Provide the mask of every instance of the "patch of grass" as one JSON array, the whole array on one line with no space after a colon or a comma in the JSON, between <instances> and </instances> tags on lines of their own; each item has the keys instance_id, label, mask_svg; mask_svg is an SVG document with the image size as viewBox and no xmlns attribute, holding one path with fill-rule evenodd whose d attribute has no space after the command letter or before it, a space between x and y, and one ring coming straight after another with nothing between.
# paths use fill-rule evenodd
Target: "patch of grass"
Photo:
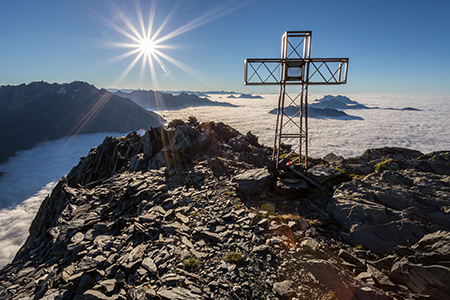
<instances>
[{"instance_id":1,"label":"patch of grass","mask_svg":"<svg viewBox=\"0 0 450 300\"><path fill-rule=\"evenodd\" d=\"M264 211L268 213L268 215L270 215L272 216L276 214L276 209L274 205L270 203L263 203L260 207L259 211Z\"/></svg>"},{"instance_id":2,"label":"patch of grass","mask_svg":"<svg viewBox=\"0 0 450 300\"><path fill-rule=\"evenodd\" d=\"M286 214L281 214L276 216L283 221L298 221L302 219L302 217L297 214L288 213Z\"/></svg>"},{"instance_id":3,"label":"patch of grass","mask_svg":"<svg viewBox=\"0 0 450 300\"><path fill-rule=\"evenodd\" d=\"M336 300L338 299L335 291L332 291L327 294L327 299L332 300Z\"/></svg>"},{"instance_id":4,"label":"patch of grass","mask_svg":"<svg viewBox=\"0 0 450 300\"><path fill-rule=\"evenodd\" d=\"M305 254L314 254L314 253L310 247L306 246L305 245L302 249L302 252Z\"/></svg>"},{"instance_id":5,"label":"patch of grass","mask_svg":"<svg viewBox=\"0 0 450 300\"><path fill-rule=\"evenodd\" d=\"M198 259L194 257L191 257L183 261L183 267L186 269L192 270L198 268L200 263L199 259Z\"/></svg>"},{"instance_id":6,"label":"patch of grass","mask_svg":"<svg viewBox=\"0 0 450 300\"><path fill-rule=\"evenodd\" d=\"M200 214L196 213L192 213L191 212L190 217L196 217Z\"/></svg>"},{"instance_id":7,"label":"patch of grass","mask_svg":"<svg viewBox=\"0 0 450 300\"><path fill-rule=\"evenodd\" d=\"M342 177L344 181L350 181L354 179L361 179L365 177L365 175L359 175L355 173L349 171L345 169L337 168L334 169L342 173L341 176Z\"/></svg>"},{"instance_id":8,"label":"patch of grass","mask_svg":"<svg viewBox=\"0 0 450 300\"><path fill-rule=\"evenodd\" d=\"M374 170L378 172L378 171L383 170L389 170L393 169L388 165L393 162L395 161L391 158L388 159L382 159L381 161L374 165Z\"/></svg>"},{"instance_id":9,"label":"patch of grass","mask_svg":"<svg viewBox=\"0 0 450 300\"><path fill-rule=\"evenodd\" d=\"M243 205L241 204L237 204L234 206L234 210L239 210L243 208Z\"/></svg>"},{"instance_id":10,"label":"patch of grass","mask_svg":"<svg viewBox=\"0 0 450 300\"><path fill-rule=\"evenodd\" d=\"M294 161L298 159L299 155L296 153L284 153L279 156L279 159L289 158L292 161Z\"/></svg>"},{"instance_id":11,"label":"patch of grass","mask_svg":"<svg viewBox=\"0 0 450 300\"><path fill-rule=\"evenodd\" d=\"M362 245L357 245L354 249L358 250L362 250L363 249Z\"/></svg>"},{"instance_id":12,"label":"patch of grass","mask_svg":"<svg viewBox=\"0 0 450 300\"><path fill-rule=\"evenodd\" d=\"M241 253L237 252L230 252L232 253L228 253L225 257L224 260L229 263L233 263L236 264L240 263L243 259L243 255Z\"/></svg>"},{"instance_id":13,"label":"patch of grass","mask_svg":"<svg viewBox=\"0 0 450 300\"><path fill-rule=\"evenodd\" d=\"M320 224L319 220L313 220L307 219L309 220L306 220L311 227L316 226L316 227L320 225Z\"/></svg>"}]
</instances>

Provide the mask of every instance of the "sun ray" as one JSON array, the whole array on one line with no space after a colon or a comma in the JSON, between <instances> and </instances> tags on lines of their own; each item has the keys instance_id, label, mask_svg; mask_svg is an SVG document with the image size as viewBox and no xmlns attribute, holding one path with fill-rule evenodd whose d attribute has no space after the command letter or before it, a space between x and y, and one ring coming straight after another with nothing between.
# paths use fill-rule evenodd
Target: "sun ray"
<instances>
[{"instance_id":1,"label":"sun ray","mask_svg":"<svg viewBox=\"0 0 450 300\"><path fill-rule=\"evenodd\" d=\"M116 81L116 83L121 83L123 80L128 74L140 58L142 57L143 53L139 53L132 62L122 73Z\"/></svg>"},{"instance_id":2,"label":"sun ray","mask_svg":"<svg viewBox=\"0 0 450 300\"><path fill-rule=\"evenodd\" d=\"M106 64L111 64L115 63L124 59L140 52L140 50L138 49L134 49L120 55L115 56L105 61Z\"/></svg>"},{"instance_id":3,"label":"sun ray","mask_svg":"<svg viewBox=\"0 0 450 300\"><path fill-rule=\"evenodd\" d=\"M122 82L136 65L139 60L142 60L138 79L140 83L146 75L146 68L149 68L152 85L155 90L159 85L158 74L163 71L166 77L171 75L170 68L164 61L168 62L190 75L204 82L211 81L206 76L199 71L172 57L162 51L164 49L175 49L175 46L166 44L167 41L224 16L256 0L246 0L242 1L234 0L217 6L196 18L173 30L167 30L177 11L181 2L171 8L159 24L155 24L157 7L157 1L149 1L148 12L144 13L141 0L134 0L134 4L135 16L127 15L128 10L124 10L115 0L109 0L109 7L113 13L113 17L107 18L99 15L101 21L109 27L129 40L128 42L116 42L108 43L108 45L119 48L127 48L132 50L107 60L111 64L128 58L131 56L136 55L131 62L115 81L119 83ZM157 71L156 64L160 66L161 70ZM164 31L169 32L163 34Z\"/></svg>"},{"instance_id":4,"label":"sun ray","mask_svg":"<svg viewBox=\"0 0 450 300\"><path fill-rule=\"evenodd\" d=\"M236 10L237 10L253 1L243 1L238 3L238 5L232 6L228 4L224 4L210 11L177 29L155 41L155 43L160 43L173 38L179 35L183 34L196 28L218 19Z\"/></svg>"},{"instance_id":5,"label":"sun ray","mask_svg":"<svg viewBox=\"0 0 450 300\"><path fill-rule=\"evenodd\" d=\"M155 53L179 68L185 72L196 78L201 81L207 83L212 82L203 73L192 67L184 63L157 50L155 50Z\"/></svg>"},{"instance_id":6,"label":"sun ray","mask_svg":"<svg viewBox=\"0 0 450 300\"><path fill-rule=\"evenodd\" d=\"M156 0L155 2L151 2L151 4L149 16L149 21L147 27L147 34L146 38L151 39L152 35L153 25L154 24L153 20L155 19L156 5ZM143 30L144 32L144 29Z\"/></svg>"}]
</instances>

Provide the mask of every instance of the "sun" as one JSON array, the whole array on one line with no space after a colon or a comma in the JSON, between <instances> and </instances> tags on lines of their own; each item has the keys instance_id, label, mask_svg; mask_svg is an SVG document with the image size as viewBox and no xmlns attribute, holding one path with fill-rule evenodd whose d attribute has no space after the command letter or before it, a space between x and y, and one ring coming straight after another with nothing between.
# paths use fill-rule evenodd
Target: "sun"
<instances>
[{"instance_id":1,"label":"sun","mask_svg":"<svg viewBox=\"0 0 450 300\"><path fill-rule=\"evenodd\" d=\"M159 85L158 78L165 78L171 75L170 65L175 66L190 75L204 82L209 82L210 78L207 77L202 73L181 61L174 58L167 53L167 49L176 49L180 47L165 43L174 38L217 19L238 9L254 0L240 0L238 5L228 3L214 8L178 27L170 29L170 22L177 10L174 8L163 18L161 23L154 24L154 20L161 20L156 15L156 6L157 0L150 1L134 0L135 15L131 12L127 5L122 6L114 0L110 0L109 6L113 17L106 17L100 13L96 15L103 23L124 37L124 41L119 41L107 43L109 46L130 49L130 50L109 59L107 63L114 63L135 56L128 65L118 77L115 84L120 84L128 75L133 68L141 61L141 66L139 76L139 82L143 82L146 71L150 70L150 77L153 88L157 89ZM151 3L144 13L140 2ZM128 3L127 0L122 3Z\"/></svg>"},{"instance_id":2,"label":"sun","mask_svg":"<svg viewBox=\"0 0 450 300\"><path fill-rule=\"evenodd\" d=\"M154 54L155 50L155 45L152 40L148 39L141 39L138 44L140 52L144 55L145 55L149 56Z\"/></svg>"}]
</instances>

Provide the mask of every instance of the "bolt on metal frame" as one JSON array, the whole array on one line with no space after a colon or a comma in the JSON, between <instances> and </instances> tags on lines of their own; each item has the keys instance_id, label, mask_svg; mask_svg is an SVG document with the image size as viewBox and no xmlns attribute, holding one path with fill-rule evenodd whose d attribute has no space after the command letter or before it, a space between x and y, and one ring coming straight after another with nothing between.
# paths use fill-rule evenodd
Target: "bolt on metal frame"
<instances>
[{"instance_id":1,"label":"bolt on metal frame","mask_svg":"<svg viewBox=\"0 0 450 300\"><path fill-rule=\"evenodd\" d=\"M244 65L244 85L280 85L280 90L278 102L276 127L272 159L276 161L276 168L278 169L282 139L298 139L299 143L287 156L288 157L298 152L298 157L294 160L301 164L303 151L305 173L307 172L308 160L308 85L333 85L346 84L349 58L310 58L312 31L286 31L282 37L281 50L281 58L246 59ZM300 86L300 91L296 90L292 93L286 88L291 85Z\"/></svg>"}]
</instances>

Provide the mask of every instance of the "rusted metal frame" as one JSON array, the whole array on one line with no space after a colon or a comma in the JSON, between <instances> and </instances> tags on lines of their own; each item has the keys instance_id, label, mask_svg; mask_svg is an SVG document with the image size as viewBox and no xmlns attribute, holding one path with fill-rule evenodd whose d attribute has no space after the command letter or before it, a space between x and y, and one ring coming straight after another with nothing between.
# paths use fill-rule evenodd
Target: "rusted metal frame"
<instances>
[{"instance_id":1,"label":"rusted metal frame","mask_svg":"<svg viewBox=\"0 0 450 300\"><path fill-rule=\"evenodd\" d=\"M282 59L286 59L287 57L287 46L288 38L287 31L282 37L281 53L281 57Z\"/></svg>"},{"instance_id":2,"label":"rusted metal frame","mask_svg":"<svg viewBox=\"0 0 450 300\"><path fill-rule=\"evenodd\" d=\"M341 78L342 72L341 72L342 70L343 62L339 62L338 75L339 82L341 82Z\"/></svg>"},{"instance_id":3,"label":"rusted metal frame","mask_svg":"<svg viewBox=\"0 0 450 300\"><path fill-rule=\"evenodd\" d=\"M286 107L290 107L293 103L297 108L301 109L299 108L301 107L294 102L299 98L300 94L297 94L295 98L290 97L290 95L288 94L286 94L288 97L290 101L289 105Z\"/></svg>"},{"instance_id":4,"label":"rusted metal frame","mask_svg":"<svg viewBox=\"0 0 450 300\"><path fill-rule=\"evenodd\" d=\"M284 126L288 124L290 122L294 123L295 126L299 127L297 123L295 122L294 118L298 116L300 116L300 108L299 111L293 116L292 117L288 115L284 112L284 111L283 109L283 114L289 119L284 123L281 125Z\"/></svg>"},{"instance_id":5,"label":"rusted metal frame","mask_svg":"<svg viewBox=\"0 0 450 300\"><path fill-rule=\"evenodd\" d=\"M300 41L296 47L295 47L288 41L287 40L288 45L290 45L292 49L292 50L289 55L288 54L286 58L289 59L290 56L295 52L298 56L300 58L304 58L304 54L303 57L299 52L298 54L297 48L305 42L305 41L304 37L301 42ZM304 47L303 48L304 50Z\"/></svg>"},{"instance_id":6,"label":"rusted metal frame","mask_svg":"<svg viewBox=\"0 0 450 300\"><path fill-rule=\"evenodd\" d=\"M320 66L318 67L312 62L313 65L316 69L316 71L312 74L310 80L317 72L323 78L324 82L311 82L308 84L340 84L340 80L336 79L336 77L335 76L339 69L339 68L333 73L326 62L322 62ZM329 79L326 79L325 77L320 69L321 67L325 65L331 76ZM330 81L334 78L334 82Z\"/></svg>"},{"instance_id":7,"label":"rusted metal frame","mask_svg":"<svg viewBox=\"0 0 450 300\"><path fill-rule=\"evenodd\" d=\"M252 63L250 63L251 68L255 71L254 72L250 78L247 80L251 80L255 74L256 74L256 75L260 80L263 84L264 83L261 77L259 76L258 71L262 64L260 63L256 69L254 67Z\"/></svg>"},{"instance_id":8,"label":"rusted metal frame","mask_svg":"<svg viewBox=\"0 0 450 300\"><path fill-rule=\"evenodd\" d=\"M281 125L279 128L278 143L276 159L276 170L278 170L279 163L279 159L281 142L282 134L283 136L282 129L283 129ZM285 85L283 84L282 83L281 88L283 91L281 99L281 107L284 107L285 93ZM283 124L283 115L285 114L280 114L280 124Z\"/></svg>"},{"instance_id":9,"label":"rusted metal frame","mask_svg":"<svg viewBox=\"0 0 450 300\"><path fill-rule=\"evenodd\" d=\"M286 122L281 125L284 126L285 126L291 122L300 129L299 125L295 122L294 118L296 117L298 113L295 116L291 117L286 114L283 114L288 118L288 122L287 120Z\"/></svg>"},{"instance_id":10,"label":"rusted metal frame","mask_svg":"<svg viewBox=\"0 0 450 300\"><path fill-rule=\"evenodd\" d=\"M339 84L344 84L346 83L348 68L348 58L313 58L308 61L313 64L316 70L310 75L308 79L310 85L330 84L334 85ZM313 82L309 81L317 73L319 73L325 82ZM323 66L324 64L330 73L331 77L328 79L325 78L321 70L320 70ZM334 72L330 69L329 64L327 64L331 62L340 64L339 65ZM342 76L342 68L344 68L344 73ZM321 63L317 68L317 65L319 62ZM334 78L334 82L330 81ZM338 75L336 78L336 73Z\"/></svg>"},{"instance_id":11,"label":"rusted metal frame","mask_svg":"<svg viewBox=\"0 0 450 300\"><path fill-rule=\"evenodd\" d=\"M266 68L269 73L269 75L264 82L264 83L268 81L267 80L271 77L273 77L276 82L279 82L275 76L273 74L278 68L281 65L277 65L273 71L270 71L270 70L267 66L265 62L263 63L262 63Z\"/></svg>"},{"instance_id":12,"label":"rusted metal frame","mask_svg":"<svg viewBox=\"0 0 450 300\"><path fill-rule=\"evenodd\" d=\"M282 113L288 118L288 121L281 125L283 126L287 125L290 122L294 123L297 127L299 127L297 123L295 122L294 118L298 116L301 110L301 107L294 102L299 98L300 94L296 94L298 95L294 98L290 97L290 96L285 90L285 95L287 95L290 101L289 105L287 107L283 107ZM285 108L287 108L291 106L292 104L299 109L299 111L291 117L285 113Z\"/></svg>"},{"instance_id":13,"label":"rusted metal frame","mask_svg":"<svg viewBox=\"0 0 450 300\"><path fill-rule=\"evenodd\" d=\"M281 135L283 136L281 137L286 138L295 138L300 136L305 137L305 134L303 133L285 133Z\"/></svg>"},{"instance_id":14,"label":"rusted metal frame","mask_svg":"<svg viewBox=\"0 0 450 300\"><path fill-rule=\"evenodd\" d=\"M292 150L286 155L286 158L290 156L294 153L299 149L299 146L296 147ZM300 162L300 157L297 158L297 159L293 160L294 163L298 160L299 164Z\"/></svg>"},{"instance_id":15,"label":"rusted metal frame","mask_svg":"<svg viewBox=\"0 0 450 300\"><path fill-rule=\"evenodd\" d=\"M281 86L280 84L280 93L278 101L277 116L276 126L275 133L274 145L273 149L272 160L276 159L275 158L275 154L277 150L277 143L279 126L279 122L281 106L282 93L284 93L282 84ZM279 154L279 150L277 153L277 158ZM276 167L278 167L278 161L276 164Z\"/></svg>"},{"instance_id":16,"label":"rusted metal frame","mask_svg":"<svg viewBox=\"0 0 450 300\"><path fill-rule=\"evenodd\" d=\"M245 59L244 76L244 85L279 85L281 80L277 78L274 74L280 65L283 61L282 59ZM260 76L259 71L262 65L265 67L270 74L265 80ZM271 64L272 62L277 64L272 71L267 64ZM253 69L253 72L249 78L248 65ZM259 82L251 82L252 78L259 78ZM267 82L268 78L273 78L275 82Z\"/></svg>"},{"instance_id":17,"label":"rusted metal frame","mask_svg":"<svg viewBox=\"0 0 450 300\"><path fill-rule=\"evenodd\" d=\"M345 63L348 62L348 58L308 58L307 60L310 62L337 62L335 63L341 62Z\"/></svg>"},{"instance_id":18,"label":"rusted metal frame","mask_svg":"<svg viewBox=\"0 0 450 300\"><path fill-rule=\"evenodd\" d=\"M244 73L246 85L280 85L280 92L278 104L274 146L272 158L276 160L276 167L278 170L281 141L282 138L299 137L299 148L299 160L301 160L303 143L305 146L305 172L307 172L308 162L308 85L328 84L333 85L346 83L348 68L348 58L310 58L312 33L311 31L296 31L294 32L287 32L282 36L281 59L250 59L245 61L246 64ZM305 67L302 68L302 77L297 81L287 81L287 62L303 61ZM261 82L248 82L254 77L255 73L247 80L248 75L247 64L252 62L261 64L256 69L251 65L260 81ZM300 109L294 116L290 117L285 112L285 100L286 95L291 100L289 106L294 105ZM302 85L301 92L293 99L286 91L286 85ZM283 127L291 122L299 128L300 133L287 133L283 134ZM262 79L258 72L262 64L270 74L264 80ZM318 73L325 82L311 82L312 77ZM330 62L340 63L335 72L333 72L328 64ZM288 38L301 38L301 41L294 47ZM331 77L327 80L324 75L324 71L320 70L325 65ZM280 80L277 79L274 74L280 66ZM268 66L271 63L278 63L272 71ZM298 52L298 48L303 44L303 56ZM315 70L310 76L310 64L313 64ZM300 58L289 58L295 52ZM300 122L295 122L296 116L300 116ZM300 108L296 102L300 96ZM288 117L286 123L284 123L284 116ZM288 56L289 45L292 50ZM276 82L267 82L273 78ZM287 155L289 156L296 150L293 150Z\"/></svg>"},{"instance_id":19,"label":"rusted metal frame","mask_svg":"<svg viewBox=\"0 0 450 300\"><path fill-rule=\"evenodd\" d=\"M337 70L333 73L332 72L333 79L334 77L335 82L338 82L336 83L340 82L340 76L341 72L340 69L341 67L339 66ZM333 71L329 70L331 74L331 72ZM336 78L336 74L338 74L337 76Z\"/></svg>"},{"instance_id":20,"label":"rusted metal frame","mask_svg":"<svg viewBox=\"0 0 450 300\"><path fill-rule=\"evenodd\" d=\"M312 38L312 34L310 31L307 37L307 53L305 53L304 57L309 59L310 58L311 50ZM305 49L306 51L306 46Z\"/></svg>"},{"instance_id":21,"label":"rusted metal frame","mask_svg":"<svg viewBox=\"0 0 450 300\"><path fill-rule=\"evenodd\" d=\"M248 63L246 58L244 61L244 85L247 85L248 71Z\"/></svg>"},{"instance_id":22,"label":"rusted metal frame","mask_svg":"<svg viewBox=\"0 0 450 300\"><path fill-rule=\"evenodd\" d=\"M339 66L335 72L333 73L329 67L327 63L325 63L326 66L332 77L336 83L340 82L340 77L338 77L338 80L335 76L337 72L338 74L338 71L340 75L341 62L340 64L339 62ZM330 80L327 81L328 84L331 81L331 76L330 79Z\"/></svg>"},{"instance_id":23,"label":"rusted metal frame","mask_svg":"<svg viewBox=\"0 0 450 300\"><path fill-rule=\"evenodd\" d=\"M299 140L298 144L299 144L298 148L299 160L299 164L301 164L302 145L303 141L306 137L306 135L303 129L304 108L304 85L301 86L300 96L301 94L300 105L300 110L299 129Z\"/></svg>"},{"instance_id":24,"label":"rusted metal frame","mask_svg":"<svg viewBox=\"0 0 450 300\"><path fill-rule=\"evenodd\" d=\"M305 137L304 142L305 140L305 174L307 174L308 166L308 104L307 106L308 100L308 91L309 81L310 75L309 77L310 67L310 62L309 60L306 64L306 81L305 85L302 85L302 93L304 96L305 102L304 100L305 110L305 117L304 115L305 123L305 130L304 128ZM311 48L311 44L309 44L309 52ZM302 112L303 114L303 109ZM302 144L301 142L300 145ZM301 153L300 156L301 158Z\"/></svg>"},{"instance_id":25,"label":"rusted metal frame","mask_svg":"<svg viewBox=\"0 0 450 300\"><path fill-rule=\"evenodd\" d=\"M321 71L320 72L320 68L323 67L321 66L325 64L323 61L319 67L318 67L313 63L315 62L311 62L314 67L315 67L317 72L314 72L313 76L312 74L311 77L314 76L315 73L321 74L320 75L326 83L328 83L326 79L323 75Z\"/></svg>"},{"instance_id":26,"label":"rusted metal frame","mask_svg":"<svg viewBox=\"0 0 450 300\"><path fill-rule=\"evenodd\" d=\"M342 83L344 83L345 84L347 80L348 68L349 59L346 59L346 62L344 62L345 66L344 73L344 79Z\"/></svg>"},{"instance_id":27,"label":"rusted metal frame","mask_svg":"<svg viewBox=\"0 0 450 300\"><path fill-rule=\"evenodd\" d=\"M305 118L304 116L305 124L305 130L304 128L305 136L305 140L304 138L305 144L305 174L307 173L308 167L308 104L307 106L308 100L308 84L306 84L305 89L305 99L304 103L305 107ZM309 63L308 66L309 68Z\"/></svg>"},{"instance_id":28,"label":"rusted metal frame","mask_svg":"<svg viewBox=\"0 0 450 300\"><path fill-rule=\"evenodd\" d=\"M326 81L328 82L327 83L331 82L332 77L336 83L337 82L338 82L334 76L334 75L330 69L327 63L325 63L326 68L327 68L331 75L330 79ZM336 69L335 74L337 71Z\"/></svg>"}]
</instances>

